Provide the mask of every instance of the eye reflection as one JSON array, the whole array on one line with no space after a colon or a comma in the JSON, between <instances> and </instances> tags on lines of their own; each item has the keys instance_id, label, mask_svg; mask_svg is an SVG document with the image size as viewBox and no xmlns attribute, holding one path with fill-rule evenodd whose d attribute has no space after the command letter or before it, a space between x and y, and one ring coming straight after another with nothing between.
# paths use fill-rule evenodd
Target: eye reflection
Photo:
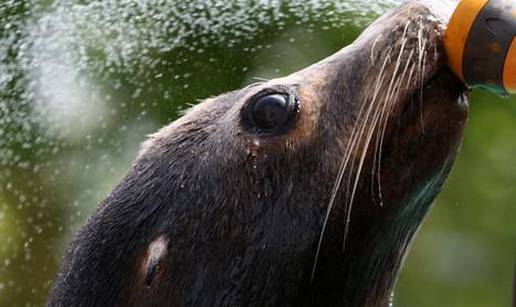
<instances>
[{"instance_id":1,"label":"eye reflection","mask_svg":"<svg viewBox=\"0 0 516 307\"><path fill-rule=\"evenodd\" d=\"M260 134L277 134L283 132L289 125L295 117L299 110L298 101L293 95L282 93L274 93L259 97L253 100L247 105L244 113L245 117L244 120L246 125L254 132Z\"/></svg>"}]
</instances>

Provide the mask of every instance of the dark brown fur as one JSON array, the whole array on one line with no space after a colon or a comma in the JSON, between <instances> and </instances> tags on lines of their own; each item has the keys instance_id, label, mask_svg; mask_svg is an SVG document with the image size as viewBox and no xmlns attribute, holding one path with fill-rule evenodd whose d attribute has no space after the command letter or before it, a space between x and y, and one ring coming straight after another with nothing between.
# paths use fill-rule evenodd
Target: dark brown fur
<instances>
[{"instance_id":1,"label":"dark brown fur","mask_svg":"<svg viewBox=\"0 0 516 307\"><path fill-rule=\"evenodd\" d=\"M467 113L467 105L462 84L445 69L440 37L442 21L423 19L423 34L426 39L424 71L400 88L388 117L381 155L380 180L370 171L377 167L377 145L367 150L351 213L345 250L343 246L349 202L348 180L344 180L325 229L319 256L315 262L317 247L333 185L342 159L350 145L351 132L360 123L371 125L358 111L368 101L390 46L392 58L384 68L388 77L394 75L396 62L405 33L407 48L417 49L418 16L432 16L441 14L420 3L409 3L387 14L366 30L356 42L323 61L286 77L251 86L207 100L195 107L184 116L154 135L145 143L139 156L127 176L102 203L79 234L66 256L49 301L50 306L387 306L408 246L449 172L460 144ZM292 128L283 134L275 136L257 136L241 128L241 110L251 96L266 89L273 91L294 91L301 101L301 110ZM362 138L351 158L351 165L344 178L356 178L360 153L367 143ZM165 251L148 247L160 237L167 238ZM389 88L388 78L380 84L384 93ZM412 26L405 28L408 20L413 20ZM149 261L150 253L157 261ZM402 56L401 64L409 60Z\"/></svg>"}]
</instances>

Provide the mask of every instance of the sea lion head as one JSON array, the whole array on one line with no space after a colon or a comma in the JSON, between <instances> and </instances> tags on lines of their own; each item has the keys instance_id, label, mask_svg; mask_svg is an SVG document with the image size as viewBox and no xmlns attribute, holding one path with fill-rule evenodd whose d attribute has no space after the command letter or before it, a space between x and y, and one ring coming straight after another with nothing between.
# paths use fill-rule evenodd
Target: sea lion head
<instances>
[{"instance_id":1,"label":"sea lion head","mask_svg":"<svg viewBox=\"0 0 516 307\"><path fill-rule=\"evenodd\" d=\"M413 237L449 172L460 144L467 114L464 86L446 68L442 40L447 13L422 2L410 2L386 14L365 30L355 42L322 61L285 77L254 84L208 99L194 107L179 119L154 134L143 145L139 155L128 175L112 192L89 220L68 253L50 299L51 306L90 304L145 306L165 305L180 306L383 306L388 303L404 256Z\"/></svg>"}]
</instances>

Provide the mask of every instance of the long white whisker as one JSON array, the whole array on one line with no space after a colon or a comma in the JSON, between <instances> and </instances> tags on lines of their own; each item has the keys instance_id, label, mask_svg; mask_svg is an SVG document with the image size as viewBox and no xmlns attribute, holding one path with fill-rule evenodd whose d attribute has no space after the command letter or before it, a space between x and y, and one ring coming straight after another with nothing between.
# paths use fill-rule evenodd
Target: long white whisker
<instances>
[{"instance_id":1,"label":"long white whisker","mask_svg":"<svg viewBox=\"0 0 516 307\"><path fill-rule=\"evenodd\" d=\"M371 47L370 53L370 57L371 61L373 67L376 67L376 64L374 58L375 49L376 45L381 37L383 36L379 35L374 41Z\"/></svg>"},{"instance_id":2,"label":"long white whisker","mask_svg":"<svg viewBox=\"0 0 516 307\"><path fill-rule=\"evenodd\" d=\"M381 111L381 115L380 122L387 121L382 118L386 115L385 109L388 103L391 99L390 94L392 88L393 82L396 76L397 70L404 52L407 41L406 37L408 29L412 21L408 20L404 28L403 34L401 40L401 45L396 64L395 72L392 76L384 103ZM376 168L374 167L377 163L380 164L381 153L380 144L380 140L382 137L383 133L381 129L379 129L377 135L375 143L375 151L373 157L373 166L371 172L371 191L373 199L374 197L374 186L376 175L375 177ZM380 185L379 175L380 167L378 167L378 174L377 172L378 180L378 184ZM380 204L384 203L380 200L382 199L381 194L379 194Z\"/></svg>"},{"instance_id":3,"label":"long white whisker","mask_svg":"<svg viewBox=\"0 0 516 307\"><path fill-rule=\"evenodd\" d=\"M423 135L425 133L423 109L423 91L424 81L426 62L426 53L425 53L422 64L421 69L421 74L420 85L421 83L420 90L420 97L419 95L420 101L420 118L422 131Z\"/></svg>"},{"instance_id":4,"label":"long white whisker","mask_svg":"<svg viewBox=\"0 0 516 307\"><path fill-rule=\"evenodd\" d=\"M369 146L370 146L371 140L379 120L379 112L376 112L376 114L373 118L372 122L370 126L369 132L365 133L365 128L366 128L368 122L369 116L373 108L374 103L371 103L369 110L361 130L360 133L360 140L365 134L366 136L363 149L358 164L356 175L353 186L348 206L346 206L346 215L344 235L343 242L343 246L342 250L345 251L347 236L349 231L349 227L352 209L357 187L361 172ZM394 83L394 80L400 66L401 58L403 52L401 50L397 60L393 74L390 83L388 92L390 92ZM378 110L383 106L380 104L375 104ZM405 48L403 43L400 49Z\"/></svg>"},{"instance_id":5,"label":"long white whisker","mask_svg":"<svg viewBox=\"0 0 516 307\"><path fill-rule=\"evenodd\" d=\"M381 183L381 160L383 149L383 145L389 116L392 112L392 110L395 104L395 100L394 97L399 97L399 93L402 87L409 65L412 61L413 54L415 53L412 49L407 58L405 66L398 81L396 85L396 89L393 95L389 99L389 105L386 111L384 111L386 115L382 123L379 149L379 153L377 167L378 194L381 207L383 205L383 201ZM410 73L408 82L410 82L410 77L412 73ZM374 169L374 163L373 166Z\"/></svg>"},{"instance_id":6,"label":"long white whisker","mask_svg":"<svg viewBox=\"0 0 516 307\"><path fill-rule=\"evenodd\" d=\"M423 92L424 74L424 70L426 63L425 55L425 51L427 39L423 39L423 23L421 17L419 21L418 40L418 47L419 55L418 64L419 86L419 99L421 114L420 121L421 119L422 130L424 134L423 112L422 114L423 107L422 105L423 97Z\"/></svg>"},{"instance_id":7,"label":"long white whisker","mask_svg":"<svg viewBox=\"0 0 516 307\"><path fill-rule=\"evenodd\" d=\"M342 160L336 180L333 187L331 196L328 204L326 213L319 239L311 275L311 284L313 281L324 235L330 215L334 205L336 197L351 156L359 142L360 139L357 134L359 121L362 117L366 103L364 103L359 111L352 134L348 143L348 148ZM376 81L375 90L368 109L364 122L367 122L371 108L378 95L386 66L390 58L390 54L391 50L389 48L388 52Z\"/></svg>"}]
</instances>

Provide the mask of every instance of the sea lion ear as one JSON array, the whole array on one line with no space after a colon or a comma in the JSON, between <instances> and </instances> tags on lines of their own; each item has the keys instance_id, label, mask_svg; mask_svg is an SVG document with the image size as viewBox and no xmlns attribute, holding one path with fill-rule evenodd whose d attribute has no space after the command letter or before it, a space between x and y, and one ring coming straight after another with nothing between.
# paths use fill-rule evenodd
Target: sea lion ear
<instances>
[{"instance_id":1,"label":"sea lion ear","mask_svg":"<svg viewBox=\"0 0 516 307\"><path fill-rule=\"evenodd\" d=\"M145 262L143 266L144 270L144 287L151 287L156 276L160 275L158 271L162 263L168 252L168 238L162 235L149 244L147 252L143 260Z\"/></svg>"}]
</instances>

